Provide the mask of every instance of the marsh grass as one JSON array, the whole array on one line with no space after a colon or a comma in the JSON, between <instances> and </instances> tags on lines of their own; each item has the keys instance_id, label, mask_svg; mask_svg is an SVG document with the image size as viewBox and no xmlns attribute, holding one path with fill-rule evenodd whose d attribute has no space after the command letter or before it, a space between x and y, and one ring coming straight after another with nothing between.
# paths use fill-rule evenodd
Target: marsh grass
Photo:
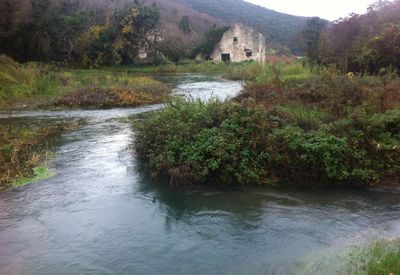
<instances>
[{"instance_id":1,"label":"marsh grass","mask_svg":"<svg viewBox=\"0 0 400 275\"><path fill-rule=\"evenodd\" d=\"M74 121L59 122L57 123L49 122L40 126L21 126L15 127L11 133L4 129L4 124L0 124L0 190L28 183L33 179L38 181L51 173L43 167L47 167L48 163L52 156L52 144L53 140L65 132L80 126L84 122L80 120Z\"/></svg>"},{"instance_id":2,"label":"marsh grass","mask_svg":"<svg viewBox=\"0 0 400 275\"><path fill-rule=\"evenodd\" d=\"M76 95L83 91L91 91L92 94L100 90L100 94L96 97L101 98L105 91L109 94L115 94L119 101L107 107L132 106L137 106L143 104L160 103L166 100L170 91L169 87L149 76L140 76L138 72L126 70L113 70L109 69L101 70L66 70L50 65L36 63L20 64L3 55L0 58L0 108L12 111L22 106L33 107L51 107L53 101L66 102L68 98L79 99ZM80 104L77 102L66 103L65 106L92 107L97 107L97 105L91 105L87 102Z\"/></svg>"}]
</instances>

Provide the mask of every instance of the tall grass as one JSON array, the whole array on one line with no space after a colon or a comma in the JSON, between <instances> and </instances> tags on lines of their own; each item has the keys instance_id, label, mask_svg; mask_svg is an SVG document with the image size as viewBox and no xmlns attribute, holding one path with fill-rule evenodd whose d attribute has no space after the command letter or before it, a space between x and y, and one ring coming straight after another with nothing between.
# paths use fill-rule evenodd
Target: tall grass
<instances>
[{"instance_id":1,"label":"tall grass","mask_svg":"<svg viewBox=\"0 0 400 275\"><path fill-rule=\"evenodd\" d=\"M18 101L22 104L28 103L30 98L34 98L39 101L62 92L65 87L65 81L59 73L58 71L51 67L46 65L33 63L21 65L15 62L9 58L1 54L0 59L0 106L7 107L13 107Z\"/></svg>"}]
</instances>

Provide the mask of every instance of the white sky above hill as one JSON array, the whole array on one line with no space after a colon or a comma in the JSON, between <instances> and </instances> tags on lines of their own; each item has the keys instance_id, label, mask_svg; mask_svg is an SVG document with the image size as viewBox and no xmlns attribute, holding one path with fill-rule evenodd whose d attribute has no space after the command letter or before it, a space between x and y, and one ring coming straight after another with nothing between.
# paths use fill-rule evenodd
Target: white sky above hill
<instances>
[{"instance_id":1,"label":"white sky above hill","mask_svg":"<svg viewBox=\"0 0 400 275\"><path fill-rule=\"evenodd\" d=\"M333 21L341 17L345 17L351 13L355 13L360 14L365 13L370 4L374 3L374 0L305 0L245 0L245 1L278 11L290 14L304 16L316 16Z\"/></svg>"}]
</instances>

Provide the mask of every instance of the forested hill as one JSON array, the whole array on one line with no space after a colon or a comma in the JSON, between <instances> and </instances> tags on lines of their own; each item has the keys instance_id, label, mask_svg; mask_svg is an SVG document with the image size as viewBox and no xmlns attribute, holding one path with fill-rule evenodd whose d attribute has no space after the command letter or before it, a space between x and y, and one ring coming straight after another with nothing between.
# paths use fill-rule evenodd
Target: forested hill
<instances>
[{"instance_id":1,"label":"forested hill","mask_svg":"<svg viewBox=\"0 0 400 275\"><path fill-rule=\"evenodd\" d=\"M251 4L241 0L17 0L0 0L0 54L5 54L20 62L33 61L76 63L91 67L119 64L139 63L139 49L147 44L148 52L154 54L145 61L159 62L157 50L170 60L175 61L192 57L198 52L211 50L219 40L221 32L231 23L240 22L264 33L268 39L268 47L286 46L293 51L302 46L299 36L307 19L280 13ZM150 41L149 37L160 37Z\"/></svg>"},{"instance_id":2,"label":"forested hill","mask_svg":"<svg viewBox=\"0 0 400 275\"><path fill-rule=\"evenodd\" d=\"M241 0L174 0L188 5L194 9L201 12L206 13L230 23L239 22L254 28L265 34L269 41L279 44L285 45L292 49L296 49L298 46L296 43L297 36L304 25L308 18L290 15L278 12Z\"/></svg>"}]
</instances>

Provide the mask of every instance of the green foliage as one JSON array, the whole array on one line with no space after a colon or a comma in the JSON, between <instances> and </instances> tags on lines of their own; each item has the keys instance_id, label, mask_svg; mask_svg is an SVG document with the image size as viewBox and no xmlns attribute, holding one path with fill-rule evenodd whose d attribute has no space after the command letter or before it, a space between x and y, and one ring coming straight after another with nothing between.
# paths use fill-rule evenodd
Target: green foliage
<instances>
[{"instance_id":1,"label":"green foliage","mask_svg":"<svg viewBox=\"0 0 400 275\"><path fill-rule=\"evenodd\" d=\"M31 26L26 26L26 29L21 29L21 38L26 41L28 49L28 54L25 58L29 60L39 60L44 61L57 60L61 61L70 59L72 58L73 46L76 35L83 31L89 22L92 12L85 10L80 10L77 1L67 0L60 1L60 5L56 5L53 1L47 0L32 0L32 21ZM12 44L14 41L10 41Z\"/></svg>"},{"instance_id":2,"label":"green foliage","mask_svg":"<svg viewBox=\"0 0 400 275\"><path fill-rule=\"evenodd\" d=\"M258 184L265 179L265 171L261 164L268 159L268 154L258 154L256 148L263 145L264 139L258 140L257 134L262 132L262 129L271 127L265 112L261 109L249 110L241 108L238 104L225 102L213 101L206 103L198 101L191 102L177 101L159 113L150 116L146 122L136 124L139 130L136 140L136 147L140 155L149 161L150 166L160 173L165 173L171 177L171 183L205 182L212 179L217 184Z\"/></svg>"},{"instance_id":3,"label":"green foliage","mask_svg":"<svg viewBox=\"0 0 400 275\"><path fill-rule=\"evenodd\" d=\"M17 18L13 24L13 29L6 33L0 33L1 42L0 51L7 54L20 61L36 61L79 62L86 66L94 67L122 63L132 63L137 56L139 47L146 45L151 48L154 43L149 37L154 34L160 14L159 10L155 5L145 6L140 0L121 8L122 1L118 1L120 6L111 13L106 9L102 9L102 4L90 5L85 1L71 0L30 0L28 7L13 5L9 4L8 0L6 7L10 6L10 13L16 16L26 16L26 18ZM21 7L25 9L20 11Z\"/></svg>"},{"instance_id":4,"label":"green foliage","mask_svg":"<svg viewBox=\"0 0 400 275\"><path fill-rule=\"evenodd\" d=\"M282 111L285 116L287 120L293 124L297 125L301 128L307 130L314 130L318 129L325 120L327 120L328 115L323 111L318 109L300 105L292 103L278 107Z\"/></svg>"},{"instance_id":5,"label":"green foliage","mask_svg":"<svg viewBox=\"0 0 400 275\"><path fill-rule=\"evenodd\" d=\"M304 127L303 120L294 120L283 113L273 111L269 112L262 107L252 108L244 107L237 103L213 101L207 103L178 101L173 103L165 109L136 124L138 131L136 146L140 156L146 160L154 171L170 176L173 183L203 183L257 185L276 183L319 184L342 184L347 183L363 185L374 184L387 177L396 178L400 172L399 156L400 133L396 123L400 118L400 111L396 110L364 119L349 118L326 124L321 121L317 112L311 114L316 117L317 123L311 127Z\"/></svg>"},{"instance_id":6,"label":"green foliage","mask_svg":"<svg viewBox=\"0 0 400 275\"><path fill-rule=\"evenodd\" d=\"M251 63L227 66L227 75L231 77L244 76L249 80L244 91L232 102L175 102L163 110L136 124L138 131L136 139L136 147L140 155L156 173L169 175L173 183L208 183L213 182L221 184L261 185L279 183L306 184L330 184L335 185L348 184L364 186L395 183L399 180L400 170L400 116L398 88L400 84L396 78L378 77L363 77L352 74L342 75L333 67L312 69L297 63L289 64L263 65Z\"/></svg>"},{"instance_id":7,"label":"green foliage","mask_svg":"<svg viewBox=\"0 0 400 275\"><path fill-rule=\"evenodd\" d=\"M121 33L119 39L113 43L117 44L114 47L120 51L121 56L125 59L125 63L129 63L133 61L137 58L139 49L153 43L148 37L151 33L150 33L155 27L159 19L160 15L159 9L154 6L149 7L145 6L139 6L131 9L124 17L121 22ZM123 45L119 45L120 42Z\"/></svg>"}]
</instances>

